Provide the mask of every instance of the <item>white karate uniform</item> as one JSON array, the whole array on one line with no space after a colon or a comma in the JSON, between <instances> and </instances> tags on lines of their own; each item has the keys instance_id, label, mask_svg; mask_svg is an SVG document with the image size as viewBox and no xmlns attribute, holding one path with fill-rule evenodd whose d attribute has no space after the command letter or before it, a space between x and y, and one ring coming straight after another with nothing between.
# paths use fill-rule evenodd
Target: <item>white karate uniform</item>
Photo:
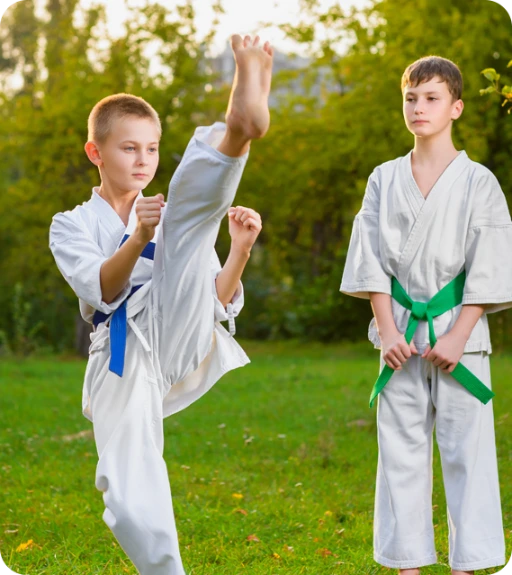
<instances>
[{"instance_id":1,"label":"white karate uniform","mask_svg":"<svg viewBox=\"0 0 512 575\"><path fill-rule=\"evenodd\" d=\"M108 305L102 301L99 272L102 265L118 248L123 236L132 232L136 225L135 204L127 228L113 208L94 191L91 199L73 210L55 215L50 230L50 246L60 271L78 296L83 317L91 322L94 309L109 314L120 306L135 285L144 285L128 299L125 364L122 378L110 371L109 320L99 324L92 335L83 391L83 414L92 421L99 458L96 475L96 486L103 494L106 508L103 517L122 547L142 575L184 575L179 549L166 464L163 458L163 418L185 408L202 395L225 373L249 362L247 355L218 321L235 318L244 303L241 283L227 312L217 298L214 280L221 268L214 247L221 221L233 201L248 155L237 158L227 157L214 148L224 133L224 124L216 123L211 127L197 129L170 183L167 201L157 230L154 261L140 257L128 283L116 299Z\"/></svg>"},{"instance_id":2,"label":"white karate uniform","mask_svg":"<svg viewBox=\"0 0 512 575\"><path fill-rule=\"evenodd\" d=\"M448 509L450 540L450 564L453 569L468 570L489 568L505 563L505 553L494 436L492 402L484 405L449 375L418 356L412 356L400 372L396 372L379 396L378 421L379 456L374 525L374 556L376 561L389 568L416 568L436 562L432 521L432 430L435 421L437 439L441 454ZM461 361L490 388L489 355L492 350L486 314L512 306L512 225L506 200L494 175L483 166L471 161L463 150L448 166L425 199L414 180L411 164L411 153L377 167L370 176L362 207L355 219L341 286L341 292L367 299L370 291L391 294L391 277L395 277L414 301L428 302L434 295L464 270L467 274L462 304L486 304L490 306L476 324L466 345ZM438 338L452 328L463 306L459 305L434 319L434 330ZM393 314L398 330L404 334L411 313L392 298ZM421 321L413 338L420 355L429 344L427 323ZM381 347L374 318L369 327L369 338L377 349Z\"/></svg>"}]
</instances>

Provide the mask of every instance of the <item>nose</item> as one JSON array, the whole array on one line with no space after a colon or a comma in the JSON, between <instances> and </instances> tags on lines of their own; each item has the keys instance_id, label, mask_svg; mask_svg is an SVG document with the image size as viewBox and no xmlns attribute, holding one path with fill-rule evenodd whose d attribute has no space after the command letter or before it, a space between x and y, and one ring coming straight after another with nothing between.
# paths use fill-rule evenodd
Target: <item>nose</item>
<instances>
[{"instance_id":1,"label":"nose","mask_svg":"<svg viewBox=\"0 0 512 575\"><path fill-rule=\"evenodd\" d=\"M148 162L146 155L143 153L141 153L137 158L137 164L141 166L145 166L149 163Z\"/></svg>"},{"instance_id":2,"label":"nose","mask_svg":"<svg viewBox=\"0 0 512 575\"><path fill-rule=\"evenodd\" d=\"M414 107L414 111L415 115L418 115L423 114L423 108L422 110L423 104L419 102L421 101L418 99L415 106Z\"/></svg>"}]
</instances>

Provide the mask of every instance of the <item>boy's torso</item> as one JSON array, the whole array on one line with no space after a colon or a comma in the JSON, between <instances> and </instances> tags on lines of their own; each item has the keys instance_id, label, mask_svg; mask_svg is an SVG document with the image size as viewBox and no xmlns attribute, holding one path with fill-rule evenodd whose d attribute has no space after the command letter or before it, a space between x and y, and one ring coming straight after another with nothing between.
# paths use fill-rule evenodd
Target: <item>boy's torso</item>
<instances>
[{"instance_id":1,"label":"boy's torso","mask_svg":"<svg viewBox=\"0 0 512 575\"><path fill-rule=\"evenodd\" d=\"M390 277L395 277L413 300L426 302L464 270L466 261L466 241L469 228L479 222L485 223L485 214L476 213L479 190L484 189L494 177L487 168L470 160L465 152L461 152L436 180L426 199L414 178L409 154L378 166L371 176L378 178L378 188L380 196L379 221L379 248L382 267ZM465 351L491 351L487 319L484 315L474 329ZM462 306L457 307L435 320L436 333L442 334L452 328ZM405 331L409 312L392 299L394 317L400 331ZM428 326L421 322L414 340L421 352L428 344ZM376 346L380 347L375 321L371 322L369 333L370 339Z\"/></svg>"},{"instance_id":2,"label":"boy's torso","mask_svg":"<svg viewBox=\"0 0 512 575\"><path fill-rule=\"evenodd\" d=\"M137 222L135 208L136 200L143 196L142 192L137 196L129 216L128 225L124 223L111 205L98 194L98 188L94 188L90 199L66 213L67 217L72 218L80 227L99 247L106 258L111 257L119 247L125 237L131 235L135 229ZM138 260L132 272L130 279L132 286L144 285L151 279L153 268L153 259L141 256ZM91 305L79 298L80 312L84 320L91 323L95 310ZM156 244L163 221L167 203L162 211L160 222L155 230L155 236L151 243ZM217 255L214 250L211 259L211 267L214 272L221 268Z\"/></svg>"}]
</instances>

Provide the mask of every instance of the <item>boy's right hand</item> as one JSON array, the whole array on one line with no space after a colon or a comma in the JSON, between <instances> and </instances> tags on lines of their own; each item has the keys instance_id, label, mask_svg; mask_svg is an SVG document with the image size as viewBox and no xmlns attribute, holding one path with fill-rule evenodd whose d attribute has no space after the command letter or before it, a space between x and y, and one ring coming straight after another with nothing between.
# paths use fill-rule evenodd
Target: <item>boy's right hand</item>
<instances>
[{"instance_id":1,"label":"boy's right hand","mask_svg":"<svg viewBox=\"0 0 512 575\"><path fill-rule=\"evenodd\" d=\"M155 234L155 230L160 221L162 208L164 207L165 203L163 194L158 194L153 197L143 197L138 200L135 208L137 219L137 225L135 233L145 243L151 242Z\"/></svg>"},{"instance_id":2,"label":"boy's right hand","mask_svg":"<svg viewBox=\"0 0 512 575\"><path fill-rule=\"evenodd\" d=\"M382 355L385 362L388 366L397 371L402 369L402 365L414 354L419 354L413 340L409 345L407 342L404 335L397 330L397 331L389 335L381 336Z\"/></svg>"}]
</instances>

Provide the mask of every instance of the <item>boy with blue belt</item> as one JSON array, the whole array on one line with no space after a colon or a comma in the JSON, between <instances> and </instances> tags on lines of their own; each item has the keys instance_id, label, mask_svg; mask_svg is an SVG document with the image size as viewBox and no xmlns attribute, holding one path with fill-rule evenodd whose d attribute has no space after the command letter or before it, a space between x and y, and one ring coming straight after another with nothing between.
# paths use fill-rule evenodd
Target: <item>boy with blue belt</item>
<instances>
[{"instance_id":1,"label":"boy with blue belt","mask_svg":"<svg viewBox=\"0 0 512 575\"><path fill-rule=\"evenodd\" d=\"M95 325L84 382L83 411L92 422L99 458L95 484L102 493L106 507L103 518L142 575L185 575L179 550L166 465L163 459L163 418L183 409L204 394L224 373L249 362L244 352L218 321L228 319L233 334L235 317L244 302L240 278L261 227L260 215L248 208L231 207L248 155L250 140L263 137L269 126L268 96L270 88L273 51L268 42L260 47L258 38L233 36L232 46L237 67L225 123L197 129L170 183L166 204L162 195L145 198L140 191L150 183L158 164L158 144L161 132L157 114L143 99L121 93L97 103L89 118L88 158L99 168L102 186L94 189L92 199L73 210L55 215L50 230L50 246L58 267L79 298L82 316ZM221 269L214 247L221 220L228 213L232 247L225 265Z\"/></svg>"}]
</instances>

